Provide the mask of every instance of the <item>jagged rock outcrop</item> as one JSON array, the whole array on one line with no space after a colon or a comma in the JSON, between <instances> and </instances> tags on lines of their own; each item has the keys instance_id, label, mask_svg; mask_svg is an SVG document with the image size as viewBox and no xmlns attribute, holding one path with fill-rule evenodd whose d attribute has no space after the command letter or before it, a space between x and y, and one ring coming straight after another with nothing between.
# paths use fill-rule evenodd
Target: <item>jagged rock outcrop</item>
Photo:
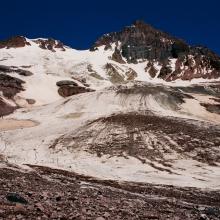
<instances>
[{"instance_id":1,"label":"jagged rock outcrop","mask_svg":"<svg viewBox=\"0 0 220 220\"><path fill-rule=\"evenodd\" d=\"M113 60L119 63L124 64L126 63L123 59L119 49L115 48L115 50L113 54L112 55L112 60Z\"/></svg>"},{"instance_id":2,"label":"jagged rock outcrop","mask_svg":"<svg viewBox=\"0 0 220 220\"><path fill-rule=\"evenodd\" d=\"M162 67L158 76L158 77L168 81L172 81L177 79L188 80L195 78L211 79L220 77L220 57L206 47L196 46L191 46L184 42L183 40L175 38L164 32L160 31L141 21L136 21L132 26L126 27L121 31L108 34L106 34L96 41L91 50L94 50L101 46L105 45L105 49L107 50L113 46L111 45L116 45L115 50L112 56L113 60L119 63L123 63L123 58L129 63L136 63L145 61L149 61L151 63L145 68L152 77L156 77L157 71L153 64L156 63Z\"/></svg>"},{"instance_id":3,"label":"jagged rock outcrop","mask_svg":"<svg viewBox=\"0 0 220 220\"><path fill-rule=\"evenodd\" d=\"M135 79L137 76L138 75L137 72L136 72L131 68L129 68L127 72L124 74L127 76L127 80L130 81L135 80Z\"/></svg>"},{"instance_id":4,"label":"jagged rock outcrop","mask_svg":"<svg viewBox=\"0 0 220 220\"><path fill-rule=\"evenodd\" d=\"M78 86L78 84L73 81L67 80L61 80L63 81L59 81L55 84L60 87L63 86Z\"/></svg>"},{"instance_id":5,"label":"jagged rock outcrop","mask_svg":"<svg viewBox=\"0 0 220 220\"><path fill-rule=\"evenodd\" d=\"M64 81L60 81L55 84L59 87L58 91L59 95L63 97L66 97L82 93L90 92L94 91L94 90L84 87L80 86L76 83L72 81L66 80L62 80Z\"/></svg>"},{"instance_id":6,"label":"jagged rock outcrop","mask_svg":"<svg viewBox=\"0 0 220 220\"><path fill-rule=\"evenodd\" d=\"M107 63L104 67L108 75L110 81L114 84L123 84L129 81L133 81L138 75L136 71L131 68L128 68L126 71L122 69L118 66L114 64L110 63Z\"/></svg>"},{"instance_id":7,"label":"jagged rock outcrop","mask_svg":"<svg viewBox=\"0 0 220 220\"><path fill-rule=\"evenodd\" d=\"M162 78L168 81L171 81L179 78L183 80L190 80L194 78L213 79L219 78L220 76L220 57L213 52L207 48L201 47L191 47L189 51L180 53L176 60L174 70L172 73L163 77Z\"/></svg>"},{"instance_id":8,"label":"jagged rock outcrop","mask_svg":"<svg viewBox=\"0 0 220 220\"><path fill-rule=\"evenodd\" d=\"M172 46L175 41L181 41L174 38L163 32L157 30L141 21L136 21L133 26L125 27L121 32L114 32L103 36L95 43L93 47L98 47L104 45L110 45L117 42L121 50L121 54L127 61L132 63L136 63L138 59L146 59L151 60L155 59L162 60L172 55L171 50L172 52Z\"/></svg>"},{"instance_id":9,"label":"jagged rock outcrop","mask_svg":"<svg viewBox=\"0 0 220 220\"><path fill-rule=\"evenodd\" d=\"M159 76L161 78L162 78L166 79L167 75L169 77L172 72L172 70L170 66L164 65L163 65L160 71Z\"/></svg>"},{"instance_id":10,"label":"jagged rock outcrop","mask_svg":"<svg viewBox=\"0 0 220 220\"><path fill-rule=\"evenodd\" d=\"M10 66L0 65L0 73L13 73L13 72L17 73L22 76L30 76L34 74L30 71L17 68L19 67L14 66Z\"/></svg>"},{"instance_id":11,"label":"jagged rock outcrop","mask_svg":"<svg viewBox=\"0 0 220 220\"><path fill-rule=\"evenodd\" d=\"M21 36L17 36L4 40L0 41L0 49L4 48L8 49L13 48L19 48L27 46L31 46L31 43L27 41L27 40L25 37ZM42 39L40 38L32 41L38 44L41 49L49 50L53 52L56 52L56 49L61 49L59 50L64 51L66 50L64 44L61 42L57 40L55 40L51 38L47 39Z\"/></svg>"},{"instance_id":12,"label":"jagged rock outcrop","mask_svg":"<svg viewBox=\"0 0 220 220\"><path fill-rule=\"evenodd\" d=\"M55 40L51 38L47 39L38 39L33 41L38 44L41 49L49 50L53 52L56 52L56 49L60 49L61 51L65 51L65 47L63 43L57 40Z\"/></svg>"},{"instance_id":13,"label":"jagged rock outcrop","mask_svg":"<svg viewBox=\"0 0 220 220\"><path fill-rule=\"evenodd\" d=\"M14 36L16 37L12 37L6 40L0 41L0 49L4 48L8 49L13 48L17 48L21 47L30 46L30 45L29 41L28 43L25 37L21 36Z\"/></svg>"},{"instance_id":14,"label":"jagged rock outcrop","mask_svg":"<svg viewBox=\"0 0 220 220\"><path fill-rule=\"evenodd\" d=\"M3 101L3 100L0 96L0 117L13 113L16 108L15 106L12 106Z\"/></svg>"},{"instance_id":15,"label":"jagged rock outcrop","mask_svg":"<svg viewBox=\"0 0 220 220\"><path fill-rule=\"evenodd\" d=\"M148 72L152 78L156 77L157 73L158 73L158 69L155 67L153 62L148 62L147 66L145 68L145 72Z\"/></svg>"},{"instance_id":16,"label":"jagged rock outcrop","mask_svg":"<svg viewBox=\"0 0 220 220\"><path fill-rule=\"evenodd\" d=\"M23 84L26 83L22 80L5 74L0 74L0 90L6 98L11 99L18 93L22 91L24 91Z\"/></svg>"},{"instance_id":17,"label":"jagged rock outcrop","mask_svg":"<svg viewBox=\"0 0 220 220\"><path fill-rule=\"evenodd\" d=\"M113 84L117 84L124 83L125 79L124 80L124 76L119 73L119 69L118 69L119 67L114 65L110 63L107 63L104 67L109 77L109 79Z\"/></svg>"},{"instance_id":18,"label":"jagged rock outcrop","mask_svg":"<svg viewBox=\"0 0 220 220\"><path fill-rule=\"evenodd\" d=\"M18 107L15 103L14 100L15 95L20 92L23 91L24 91L23 84L26 83L22 80L2 73L0 73L0 116L2 116L10 114L14 112ZM7 99L12 101L14 104L15 105L10 104L7 100Z\"/></svg>"},{"instance_id":19,"label":"jagged rock outcrop","mask_svg":"<svg viewBox=\"0 0 220 220\"><path fill-rule=\"evenodd\" d=\"M76 86L61 86L58 90L59 95L63 97L66 97L82 93L90 92L95 91L84 87Z\"/></svg>"}]
</instances>

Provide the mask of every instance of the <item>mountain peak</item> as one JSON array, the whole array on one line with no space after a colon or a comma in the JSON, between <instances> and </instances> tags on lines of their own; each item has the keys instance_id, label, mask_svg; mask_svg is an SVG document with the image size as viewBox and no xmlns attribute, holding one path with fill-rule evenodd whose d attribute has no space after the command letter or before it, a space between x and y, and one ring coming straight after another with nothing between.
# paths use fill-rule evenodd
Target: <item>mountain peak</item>
<instances>
[{"instance_id":1,"label":"mountain peak","mask_svg":"<svg viewBox=\"0 0 220 220\"><path fill-rule=\"evenodd\" d=\"M121 63L125 62L136 64L140 62L149 61L148 67L146 67L146 71L156 72L156 64L162 66L159 73L153 75L168 81L177 79L179 78L187 80L194 78L216 78L220 77L220 60L219 56L210 50L204 47L194 47L189 45L182 40L168 34L155 28L141 20L138 20L134 22L132 26L128 26L117 32L113 32L102 36L95 43L92 49L97 49L101 46L105 46L105 50L109 49L113 50L112 60Z\"/></svg>"},{"instance_id":2,"label":"mountain peak","mask_svg":"<svg viewBox=\"0 0 220 220\"><path fill-rule=\"evenodd\" d=\"M145 20L138 19L136 20L135 20L133 24L136 25L144 25L147 24L143 21Z\"/></svg>"},{"instance_id":3,"label":"mountain peak","mask_svg":"<svg viewBox=\"0 0 220 220\"><path fill-rule=\"evenodd\" d=\"M139 28L139 27L143 27L148 28L146 27L151 28L153 29L153 27L149 24L147 23L143 20L136 20L133 22L133 26Z\"/></svg>"},{"instance_id":4,"label":"mountain peak","mask_svg":"<svg viewBox=\"0 0 220 220\"><path fill-rule=\"evenodd\" d=\"M106 64L112 61L117 62L116 66L121 64L124 65L144 63L141 68L146 74L152 78L160 78L166 81L173 81L177 79L188 80L195 78L199 78L212 79L220 77L220 57L209 49L201 46L194 47L189 45L183 41L155 28L141 20L137 20L130 26L124 27L121 31L109 33L104 35L97 40L91 50L100 49L100 53L87 55L89 56L102 54L101 50L108 50L108 55L107 60L102 65L108 73L111 72L117 72L115 67ZM66 51L67 47L60 41L50 38L46 39L42 38L32 39L28 39L22 36L16 36L4 41L0 41L0 48L4 48L8 49L13 48L27 47L35 50L37 47L43 50L50 52ZM134 76L139 74L133 73L139 71L132 71ZM129 74L126 69L124 72ZM133 77L125 77L125 79ZM49 53L52 57L52 53ZM90 70L92 68L86 68Z\"/></svg>"},{"instance_id":5,"label":"mountain peak","mask_svg":"<svg viewBox=\"0 0 220 220\"><path fill-rule=\"evenodd\" d=\"M171 56L172 45L177 39L166 33L158 30L141 20L136 20L132 26L125 27L121 31L117 32L109 33L111 34L104 35L96 41L93 47L98 47L104 45L106 49L110 48L113 43L120 45L120 49L124 58L129 62L136 63L138 59L145 59L150 60L157 59L162 60L167 57ZM182 40L177 40L180 41Z\"/></svg>"}]
</instances>

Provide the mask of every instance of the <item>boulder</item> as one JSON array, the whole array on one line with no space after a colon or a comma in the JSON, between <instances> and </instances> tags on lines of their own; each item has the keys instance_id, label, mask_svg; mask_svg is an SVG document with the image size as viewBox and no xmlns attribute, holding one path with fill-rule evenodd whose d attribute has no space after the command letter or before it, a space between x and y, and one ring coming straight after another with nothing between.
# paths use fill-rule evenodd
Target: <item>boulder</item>
<instances>
[{"instance_id":1,"label":"boulder","mask_svg":"<svg viewBox=\"0 0 220 220\"><path fill-rule=\"evenodd\" d=\"M26 99L27 103L31 105L35 104L37 102L33 99Z\"/></svg>"},{"instance_id":2,"label":"boulder","mask_svg":"<svg viewBox=\"0 0 220 220\"><path fill-rule=\"evenodd\" d=\"M63 97L67 97L78 94L83 93L95 91L93 90L88 88L77 86L72 86L65 85L61 86L58 90L59 95Z\"/></svg>"},{"instance_id":3,"label":"boulder","mask_svg":"<svg viewBox=\"0 0 220 220\"><path fill-rule=\"evenodd\" d=\"M24 204L28 204L28 201L23 197L17 193L8 193L6 196L7 200L11 202Z\"/></svg>"},{"instance_id":4,"label":"boulder","mask_svg":"<svg viewBox=\"0 0 220 220\"><path fill-rule=\"evenodd\" d=\"M63 86L78 86L78 84L73 81L67 80L61 80L63 81L59 81L55 84L60 87Z\"/></svg>"}]
</instances>

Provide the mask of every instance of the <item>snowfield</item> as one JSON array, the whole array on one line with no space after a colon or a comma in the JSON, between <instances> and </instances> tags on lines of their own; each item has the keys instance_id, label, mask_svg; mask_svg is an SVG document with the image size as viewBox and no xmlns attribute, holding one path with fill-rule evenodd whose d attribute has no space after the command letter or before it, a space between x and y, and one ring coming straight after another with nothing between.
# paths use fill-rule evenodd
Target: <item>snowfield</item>
<instances>
[{"instance_id":1,"label":"snowfield","mask_svg":"<svg viewBox=\"0 0 220 220\"><path fill-rule=\"evenodd\" d=\"M219 90L219 83L199 79L188 81L165 82L157 78L151 78L149 73L145 71L147 61L136 64L121 64L112 60L111 56L114 50L114 44L110 50L104 50L104 46L99 47L96 51L79 51L66 47L64 52L58 49L54 52L41 49L34 41L26 39L32 45L21 48L0 49L0 65L16 67L26 69L34 74L29 76L22 76L15 72L7 74L25 81L24 90L17 94L13 100L5 100L21 107L12 114L0 120L0 156L9 163L24 166L25 164L40 165L72 171L89 176L105 179L194 187L213 189L220 189L220 116L216 109L210 111L209 107L218 106ZM85 86L84 79L93 92L85 93L63 98L57 92L58 88L56 83L62 80L70 80L83 87ZM106 64L111 64L117 71L117 77L126 81L116 84L112 83L112 72L106 69ZM127 82L127 72L131 69L138 73L134 80ZM32 99L37 102L31 105L27 103L26 99ZM216 90L211 91L209 85L214 85ZM158 63L157 70L162 67ZM175 63L172 59L171 66ZM201 105L205 103L208 107Z\"/></svg>"},{"instance_id":2,"label":"snowfield","mask_svg":"<svg viewBox=\"0 0 220 220\"><path fill-rule=\"evenodd\" d=\"M81 135L81 132L89 132L88 127L84 127L89 123L101 118L116 114L125 114L131 112L138 114L143 111L151 111L156 116L182 118L180 126L184 126L183 120L192 120L196 124L201 120L208 126L213 120L218 128L220 121L219 115L210 113L204 110L196 99L194 105L198 112L196 112L188 107L191 99L186 99L186 102L181 105L179 111L174 111L174 104L169 106L165 106L154 98L155 93L144 97L140 94L133 94L126 96L117 93L111 89L104 89L96 92L78 95L46 105L29 109L23 109L17 110L14 114L7 117L3 120L10 120L15 119L19 121L20 130L16 124L11 124L15 129L1 132L1 146L6 146L1 152L7 156L7 160L11 163L20 164L34 164L41 165L73 171L79 173L104 179L156 183L172 185L219 189L220 171L219 165L213 166L193 159L192 157L184 156L174 151L167 154L167 158L172 158L172 163L171 172L166 171L166 167L160 161L147 159L146 164L135 157L126 154L119 156L108 154L99 155L89 152L83 147L77 147L78 143L74 143L73 133ZM147 136L151 141L146 141L145 146L149 147L151 142L160 140L150 130ZM53 149L54 141L64 136L70 139L67 143L58 143ZM35 126L26 128L26 120L38 122ZM171 145L178 145L172 138L166 137ZM99 135L104 135L104 138L109 138L107 133L101 134L102 127L100 127ZM89 146L90 139L85 136L86 141ZM124 133L126 133L126 128L124 127ZM167 149L171 148L168 144ZM197 126L201 126L199 122ZM108 148L108 144L104 147ZM23 119L24 124L21 123ZM219 150L215 149L219 153Z\"/></svg>"},{"instance_id":3,"label":"snowfield","mask_svg":"<svg viewBox=\"0 0 220 220\"><path fill-rule=\"evenodd\" d=\"M17 99L26 98L37 100L35 105L41 105L51 103L60 99L60 97L57 92L56 82L63 80L70 80L75 81L82 86L81 80L85 79L92 89L99 90L112 85L108 72L105 68L105 64L110 64L115 67L120 75L125 79L127 78L126 73L130 68L137 73L136 81L141 81L155 83L159 83L172 86L187 86L198 83L207 82L208 79L195 79L188 81L177 80L174 82L166 82L156 77L152 78L149 73L145 71L148 61L141 61L137 64L121 64L111 59L112 54L115 48L114 44L112 45L112 49L104 50L104 46L99 47L96 51L83 50L81 51L66 47L64 52L57 48L55 53L49 50L44 50L39 47L37 43L30 39L26 39L30 44L32 46L27 46L20 48L1 49L0 54L0 65L9 66L13 66L25 69L34 73L32 76L21 76L17 73L8 74L26 81L25 91L20 93ZM176 60L175 59L170 61L172 69ZM156 69L160 70L161 66L156 64ZM216 80L208 80L211 82Z\"/></svg>"}]
</instances>

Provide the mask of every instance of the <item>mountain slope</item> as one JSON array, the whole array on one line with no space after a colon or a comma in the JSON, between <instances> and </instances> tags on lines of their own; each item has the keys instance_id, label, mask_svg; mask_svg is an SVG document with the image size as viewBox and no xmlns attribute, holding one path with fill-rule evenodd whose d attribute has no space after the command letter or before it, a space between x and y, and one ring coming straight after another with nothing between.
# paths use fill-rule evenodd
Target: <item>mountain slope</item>
<instances>
[{"instance_id":1,"label":"mountain slope","mask_svg":"<svg viewBox=\"0 0 220 220\"><path fill-rule=\"evenodd\" d=\"M200 87L169 87L158 85L143 84L133 86L115 87L89 93L76 95L45 106L17 110L12 116L4 119L0 124L9 122L10 126L0 126L0 130L5 131L1 135L1 144L4 154L12 164L34 164L60 168L105 179L120 180L169 184L181 186L219 188L219 156L220 132L219 128L220 118L219 114L206 111L201 103L212 105L211 98L218 97L220 91L210 92L210 87L206 87L203 92ZM201 97L208 97L205 102ZM193 109L190 107L193 102Z\"/></svg>"},{"instance_id":2,"label":"mountain slope","mask_svg":"<svg viewBox=\"0 0 220 220\"><path fill-rule=\"evenodd\" d=\"M19 36L0 42L0 89L3 93L2 99L12 101L12 103L5 103L9 108L47 104L58 100L63 96L67 96L83 92L87 92L99 89L116 84L125 84L132 81L142 81L160 83L166 84L166 81L184 80L188 82L193 81L198 82L218 79L220 75L220 58L207 48L201 47L191 47L184 42L154 28L138 20L131 26L125 28L121 31L104 35L98 40L90 50L78 51L66 46L62 42L51 39L44 39L40 38L31 40L24 37ZM11 79L6 79L6 75L15 79L24 81L15 89L14 85L10 85ZM14 90L13 96L9 97L4 94L8 87Z\"/></svg>"},{"instance_id":3,"label":"mountain slope","mask_svg":"<svg viewBox=\"0 0 220 220\"><path fill-rule=\"evenodd\" d=\"M19 36L0 42L0 116L10 115L0 120L0 145L2 150L0 154L1 161L19 165L30 164L50 166L104 179L158 183L195 187L219 189L219 137L220 109L219 100L220 96L219 75L219 57L205 47L193 47L180 40L139 21L119 32L111 33L101 37L90 50L79 51L71 48L56 40L50 39L29 39Z\"/></svg>"},{"instance_id":4,"label":"mountain slope","mask_svg":"<svg viewBox=\"0 0 220 220\"><path fill-rule=\"evenodd\" d=\"M19 36L0 42L0 116L5 116L0 119L0 165L2 189L0 189L0 218L18 218L27 219L31 218L56 219L115 219L115 217L137 219L219 219L220 213L219 205L220 173L220 92L219 71L219 57L206 48L189 46L184 42L141 22L136 22L131 26L127 27L121 31L104 35L88 50L81 51L73 49L54 39L29 39ZM13 203L16 200L25 201L26 205Z\"/></svg>"}]
</instances>

